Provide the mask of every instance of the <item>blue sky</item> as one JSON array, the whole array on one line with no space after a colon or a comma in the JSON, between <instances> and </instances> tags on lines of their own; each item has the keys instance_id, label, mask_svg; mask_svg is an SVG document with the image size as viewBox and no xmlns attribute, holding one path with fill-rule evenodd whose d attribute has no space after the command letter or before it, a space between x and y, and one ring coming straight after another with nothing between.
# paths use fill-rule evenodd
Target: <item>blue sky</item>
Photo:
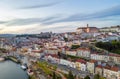
<instances>
[{"instance_id":1,"label":"blue sky","mask_svg":"<svg viewBox=\"0 0 120 79\"><path fill-rule=\"evenodd\" d=\"M120 25L120 0L0 0L0 33L19 33L17 34L26 33L38 33L46 31L60 32L75 31L76 28L86 26L87 22L90 26L103 27L116 25Z\"/></svg>"}]
</instances>

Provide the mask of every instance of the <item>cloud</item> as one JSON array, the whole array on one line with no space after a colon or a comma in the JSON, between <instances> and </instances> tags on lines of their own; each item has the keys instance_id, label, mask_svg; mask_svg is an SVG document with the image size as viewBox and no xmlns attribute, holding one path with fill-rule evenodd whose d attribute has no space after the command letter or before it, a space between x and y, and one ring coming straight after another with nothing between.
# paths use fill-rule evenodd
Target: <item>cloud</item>
<instances>
[{"instance_id":1,"label":"cloud","mask_svg":"<svg viewBox=\"0 0 120 79\"><path fill-rule=\"evenodd\" d=\"M0 24L4 24L8 21L0 21Z\"/></svg>"},{"instance_id":2,"label":"cloud","mask_svg":"<svg viewBox=\"0 0 120 79\"><path fill-rule=\"evenodd\" d=\"M116 6L115 6L111 8L107 9L97 12L89 14L75 14L65 17L64 17L60 15L55 15L50 17L42 18L30 18L20 19L16 19L8 21L4 22L6 21L0 21L0 24L5 24L7 26L20 26L24 25L39 24L46 25L50 25L58 23L74 22L93 20L99 20L104 19L109 20L106 18L120 16L120 5ZM115 17L114 20L116 19ZM111 20L113 19L108 19Z\"/></svg>"},{"instance_id":3,"label":"cloud","mask_svg":"<svg viewBox=\"0 0 120 79\"><path fill-rule=\"evenodd\" d=\"M55 2L53 3L43 4L37 5L25 6L18 8L19 9L30 9L41 8L50 7L60 3L61 2Z\"/></svg>"},{"instance_id":4,"label":"cloud","mask_svg":"<svg viewBox=\"0 0 120 79\"><path fill-rule=\"evenodd\" d=\"M94 20L98 19L105 18L113 16L117 16L120 15L120 5L116 6L115 6L111 8L107 9L97 12L89 14L75 14L71 15L66 18L61 19L53 21L46 22L43 24L51 24L64 22L68 22L81 21L90 20Z\"/></svg>"},{"instance_id":5,"label":"cloud","mask_svg":"<svg viewBox=\"0 0 120 79\"><path fill-rule=\"evenodd\" d=\"M54 20L60 17L60 15L59 16L57 15L56 16L47 17L47 18L25 18L25 19L14 19L14 20L10 20L10 21L3 22L3 24L7 25L7 26L22 26L22 25L30 25L30 24L41 24L43 22L51 21ZM2 22L1 23L2 23Z\"/></svg>"}]
</instances>

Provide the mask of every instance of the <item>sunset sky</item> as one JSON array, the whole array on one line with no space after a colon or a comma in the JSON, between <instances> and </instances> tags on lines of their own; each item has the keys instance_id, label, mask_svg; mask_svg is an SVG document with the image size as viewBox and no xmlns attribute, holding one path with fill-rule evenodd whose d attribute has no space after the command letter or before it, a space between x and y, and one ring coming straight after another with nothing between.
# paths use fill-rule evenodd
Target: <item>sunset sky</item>
<instances>
[{"instance_id":1,"label":"sunset sky","mask_svg":"<svg viewBox=\"0 0 120 79\"><path fill-rule=\"evenodd\" d=\"M31 33L37 33L50 31L57 32L62 32L75 31L76 28L86 26L86 24L89 24L90 26L103 27L111 26L116 25L120 25L120 0L0 0L0 32L1 34L10 33L16 34Z\"/></svg>"}]
</instances>

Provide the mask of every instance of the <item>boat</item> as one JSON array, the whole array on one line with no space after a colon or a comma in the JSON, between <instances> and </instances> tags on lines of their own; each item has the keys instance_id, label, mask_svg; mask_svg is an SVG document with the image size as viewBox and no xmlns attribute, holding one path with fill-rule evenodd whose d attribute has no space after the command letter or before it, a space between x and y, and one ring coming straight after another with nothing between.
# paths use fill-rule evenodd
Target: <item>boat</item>
<instances>
[{"instance_id":1,"label":"boat","mask_svg":"<svg viewBox=\"0 0 120 79\"><path fill-rule=\"evenodd\" d=\"M27 64L23 64L22 63L21 68L24 70L28 69Z\"/></svg>"},{"instance_id":2,"label":"boat","mask_svg":"<svg viewBox=\"0 0 120 79\"><path fill-rule=\"evenodd\" d=\"M21 65L21 67L24 71L25 70L28 68L24 65Z\"/></svg>"}]
</instances>

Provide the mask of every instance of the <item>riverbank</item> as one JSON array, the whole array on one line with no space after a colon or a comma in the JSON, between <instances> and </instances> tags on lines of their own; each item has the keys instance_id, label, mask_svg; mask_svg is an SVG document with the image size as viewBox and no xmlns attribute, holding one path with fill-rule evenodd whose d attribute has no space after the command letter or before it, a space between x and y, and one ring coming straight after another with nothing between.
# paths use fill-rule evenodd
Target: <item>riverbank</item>
<instances>
[{"instance_id":1,"label":"riverbank","mask_svg":"<svg viewBox=\"0 0 120 79\"><path fill-rule=\"evenodd\" d=\"M16 63L21 63L20 60L19 60L15 57L11 56L7 56L6 58L5 56L5 60L10 60Z\"/></svg>"},{"instance_id":2,"label":"riverbank","mask_svg":"<svg viewBox=\"0 0 120 79\"><path fill-rule=\"evenodd\" d=\"M5 58L0 57L0 62L5 60Z\"/></svg>"}]
</instances>

